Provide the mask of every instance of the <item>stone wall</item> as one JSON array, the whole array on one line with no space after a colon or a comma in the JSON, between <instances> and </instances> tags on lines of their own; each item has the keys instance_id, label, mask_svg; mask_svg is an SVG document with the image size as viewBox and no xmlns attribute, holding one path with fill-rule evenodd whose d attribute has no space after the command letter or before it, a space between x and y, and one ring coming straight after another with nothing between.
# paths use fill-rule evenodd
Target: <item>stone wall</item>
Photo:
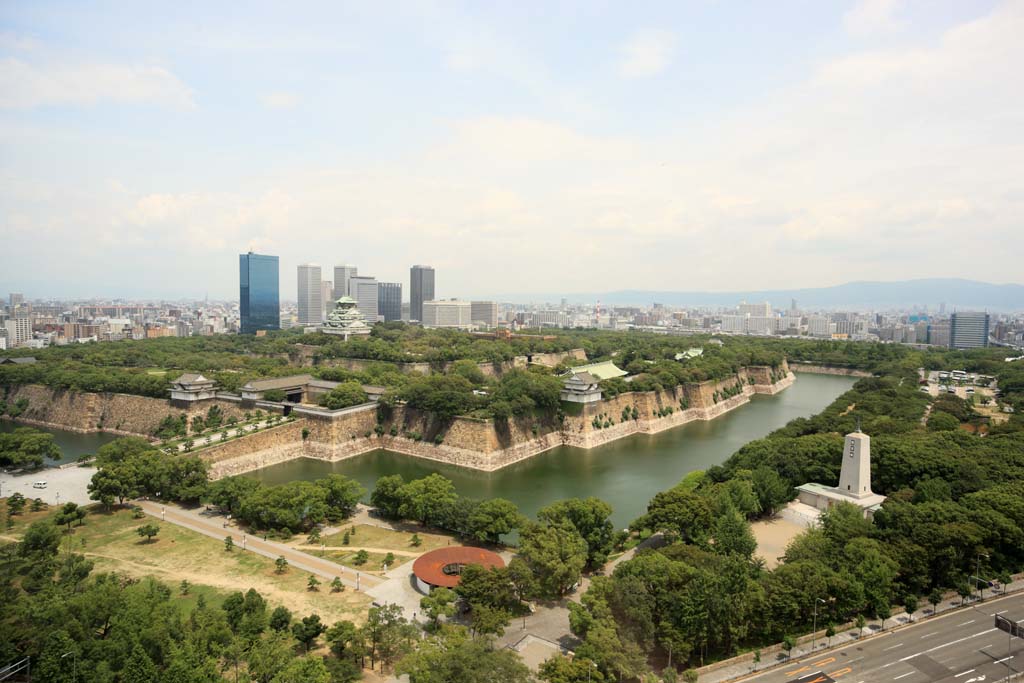
<instances>
[{"instance_id":1,"label":"stone wall","mask_svg":"<svg viewBox=\"0 0 1024 683\"><path fill-rule=\"evenodd\" d=\"M790 366L791 370L797 373L820 374L859 377L873 377L872 373L858 369L836 366L832 366L804 363L794 361Z\"/></svg>"},{"instance_id":2,"label":"stone wall","mask_svg":"<svg viewBox=\"0 0 1024 683\"><path fill-rule=\"evenodd\" d=\"M28 424L34 424L87 433L100 431L119 434L150 437L165 417L186 414L189 421L196 415L205 415L207 410L214 405L218 405L226 418L232 416L241 418L244 413L235 402L218 399L200 401L187 410L171 407L169 400L114 393L96 393L57 389L39 385L22 385L10 388L7 399L10 403L23 398L29 401L28 407L19 420Z\"/></svg>"}]
</instances>

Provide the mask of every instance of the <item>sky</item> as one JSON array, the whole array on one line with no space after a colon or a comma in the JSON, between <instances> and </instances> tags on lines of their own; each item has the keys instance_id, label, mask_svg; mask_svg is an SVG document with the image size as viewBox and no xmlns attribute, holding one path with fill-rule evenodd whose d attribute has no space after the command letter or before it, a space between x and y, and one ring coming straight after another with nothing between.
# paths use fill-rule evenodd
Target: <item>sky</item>
<instances>
[{"instance_id":1,"label":"sky","mask_svg":"<svg viewBox=\"0 0 1024 683\"><path fill-rule=\"evenodd\" d=\"M281 297L295 297L297 263L356 264L362 273L408 285L408 266L424 262L437 268L437 296L476 298L508 293L609 291L623 289L710 291L828 286L854 280L960 277L999 283L1024 281L1024 0L938 0L581 2L117 2L0 0L0 292L19 291L30 297L238 297L238 254L249 250L281 256Z\"/></svg>"}]
</instances>

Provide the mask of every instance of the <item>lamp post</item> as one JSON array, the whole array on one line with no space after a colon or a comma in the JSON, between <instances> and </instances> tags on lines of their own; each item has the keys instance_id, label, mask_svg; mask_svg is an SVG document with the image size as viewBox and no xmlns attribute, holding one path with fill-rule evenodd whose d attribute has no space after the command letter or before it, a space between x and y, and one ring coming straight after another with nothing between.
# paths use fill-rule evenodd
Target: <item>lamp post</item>
<instances>
[{"instance_id":1,"label":"lamp post","mask_svg":"<svg viewBox=\"0 0 1024 683\"><path fill-rule=\"evenodd\" d=\"M72 656L73 662L73 680L77 682L77 655L74 651L70 651L61 655L60 659L62 660L68 656Z\"/></svg>"},{"instance_id":2,"label":"lamp post","mask_svg":"<svg viewBox=\"0 0 1024 683\"><path fill-rule=\"evenodd\" d=\"M979 602L983 601L983 592L984 588L980 574L980 561L981 557L985 557L986 559L990 559L988 554L982 553L978 553L976 559L976 572L975 576L976 584L979 590Z\"/></svg>"},{"instance_id":3,"label":"lamp post","mask_svg":"<svg viewBox=\"0 0 1024 683\"><path fill-rule=\"evenodd\" d=\"M820 598L815 598L814 609L814 613L812 629L812 654L815 648L816 638L816 629L817 607L817 603L826 604L826 601Z\"/></svg>"}]
</instances>

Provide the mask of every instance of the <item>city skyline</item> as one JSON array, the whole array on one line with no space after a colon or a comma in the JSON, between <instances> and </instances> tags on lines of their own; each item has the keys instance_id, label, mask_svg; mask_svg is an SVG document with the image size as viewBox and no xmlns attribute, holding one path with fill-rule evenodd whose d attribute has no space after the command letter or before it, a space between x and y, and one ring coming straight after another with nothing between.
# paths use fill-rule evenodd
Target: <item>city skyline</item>
<instances>
[{"instance_id":1,"label":"city skyline","mask_svg":"<svg viewBox=\"0 0 1024 683\"><path fill-rule=\"evenodd\" d=\"M226 263L246 250L279 254L282 272L332 253L385 281L404 282L407 264L427 262L446 274L438 296L494 296L504 292L599 291L609 271L638 289L713 290L822 286L863 279L960 277L1007 283L1019 279L1018 255L1024 252L1020 120L1024 102L1012 65L1024 62L1024 3L979 1L949 4L877 1L733 7L712 3L654 5L639 14L626 7L549 11L546 22L533 21L531 11L456 6L389 9L313 5L301 20L281 8L256 8L242 16L227 8L204 8L204 31L197 34L176 10L102 4L63 6L48 2L5 6L0 17L0 164L3 243L20 257L4 264L0 287L54 297L85 289L91 295L230 297L237 283ZM980 232L994 248L983 258L948 259L948 246ZM294 282L284 281L281 298L294 299Z\"/></svg>"}]
</instances>

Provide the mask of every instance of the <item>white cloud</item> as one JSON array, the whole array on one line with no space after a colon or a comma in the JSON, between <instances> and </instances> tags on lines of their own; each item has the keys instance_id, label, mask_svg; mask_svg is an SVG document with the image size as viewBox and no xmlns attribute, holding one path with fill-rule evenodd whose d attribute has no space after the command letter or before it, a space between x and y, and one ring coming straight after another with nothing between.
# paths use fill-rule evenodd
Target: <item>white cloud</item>
<instances>
[{"instance_id":1,"label":"white cloud","mask_svg":"<svg viewBox=\"0 0 1024 683\"><path fill-rule=\"evenodd\" d=\"M636 33L627 40L620 48L620 61L618 65L618 73L622 76L628 78L641 78L654 76L665 70L671 62L675 52L676 38L671 32L664 30L647 29Z\"/></svg>"},{"instance_id":2,"label":"white cloud","mask_svg":"<svg viewBox=\"0 0 1024 683\"><path fill-rule=\"evenodd\" d=\"M41 106L92 105L104 101L127 103L149 103L181 109L191 109L195 107L192 91L171 72L161 66L99 63L44 62L32 63L13 57L0 58L0 108L15 109L29 109Z\"/></svg>"},{"instance_id":3,"label":"white cloud","mask_svg":"<svg viewBox=\"0 0 1024 683\"><path fill-rule=\"evenodd\" d=\"M879 33L890 32L900 29L903 25L895 16L903 0L858 0L853 8L848 11L843 18L844 26L848 32L854 35L866 35Z\"/></svg>"},{"instance_id":4,"label":"white cloud","mask_svg":"<svg viewBox=\"0 0 1024 683\"><path fill-rule=\"evenodd\" d=\"M278 91L265 94L261 99L262 103L266 108L282 110L293 109L297 106L299 99L297 95L290 92Z\"/></svg>"}]
</instances>

